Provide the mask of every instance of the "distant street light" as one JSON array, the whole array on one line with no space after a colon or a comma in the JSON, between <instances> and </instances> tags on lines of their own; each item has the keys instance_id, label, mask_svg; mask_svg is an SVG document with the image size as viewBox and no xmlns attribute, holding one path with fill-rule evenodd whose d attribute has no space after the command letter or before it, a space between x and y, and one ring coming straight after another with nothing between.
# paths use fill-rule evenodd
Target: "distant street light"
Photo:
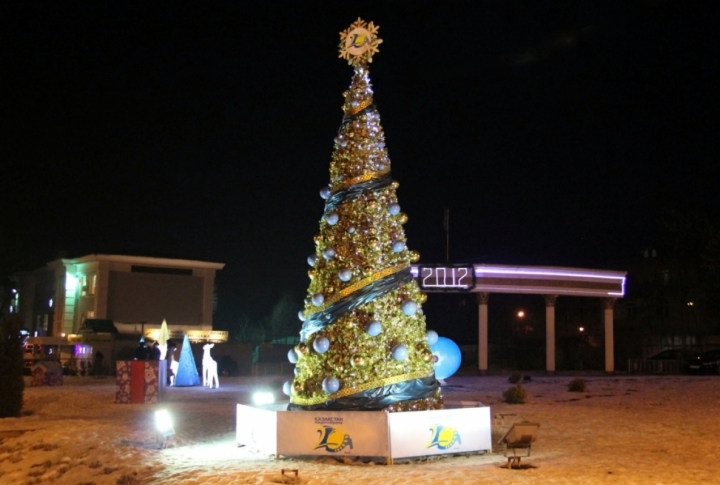
<instances>
[{"instance_id":1,"label":"distant street light","mask_svg":"<svg viewBox=\"0 0 720 485\"><path fill-rule=\"evenodd\" d=\"M524 317L525 315L524 311L521 310L517 312L517 316L520 318Z\"/></svg>"}]
</instances>

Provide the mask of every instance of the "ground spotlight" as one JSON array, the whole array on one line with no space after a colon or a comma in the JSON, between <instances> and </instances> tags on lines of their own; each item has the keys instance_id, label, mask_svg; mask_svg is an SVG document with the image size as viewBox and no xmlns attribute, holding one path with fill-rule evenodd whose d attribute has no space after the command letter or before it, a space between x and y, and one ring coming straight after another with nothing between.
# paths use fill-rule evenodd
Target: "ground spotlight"
<instances>
[{"instance_id":1,"label":"ground spotlight","mask_svg":"<svg viewBox=\"0 0 720 485\"><path fill-rule=\"evenodd\" d=\"M252 394L252 399L254 404L260 406L274 403L275 399L273 393L266 391L258 391Z\"/></svg>"},{"instance_id":2,"label":"ground spotlight","mask_svg":"<svg viewBox=\"0 0 720 485\"><path fill-rule=\"evenodd\" d=\"M175 434L171 417L168 411L164 409L155 411L155 425L160 441L160 448L163 449L166 445L169 438Z\"/></svg>"}]
</instances>

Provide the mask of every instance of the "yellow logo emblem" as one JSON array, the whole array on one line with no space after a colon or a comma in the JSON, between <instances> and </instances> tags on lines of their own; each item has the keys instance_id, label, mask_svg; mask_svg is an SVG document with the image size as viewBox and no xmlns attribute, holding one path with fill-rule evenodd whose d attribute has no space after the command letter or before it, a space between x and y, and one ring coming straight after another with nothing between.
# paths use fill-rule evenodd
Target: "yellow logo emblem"
<instances>
[{"instance_id":1,"label":"yellow logo emblem","mask_svg":"<svg viewBox=\"0 0 720 485\"><path fill-rule=\"evenodd\" d=\"M431 439L426 448L436 447L440 450L447 450L457 443L461 444L461 438L459 433L455 428L441 425L437 425L430 428L431 434Z\"/></svg>"},{"instance_id":2,"label":"yellow logo emblem","mask_svg":"<svg viewBox=\"0 0 720 485\"><path fill-rule=\"evenodd\" d=\"M327 451L333 453L339 452L349 446L351 450L353 448L352 439L341 426L335 426L323 425L321 429L318 429L319 441L315 449L319 449L323 448Z\"/></svg>"}]
</instances>

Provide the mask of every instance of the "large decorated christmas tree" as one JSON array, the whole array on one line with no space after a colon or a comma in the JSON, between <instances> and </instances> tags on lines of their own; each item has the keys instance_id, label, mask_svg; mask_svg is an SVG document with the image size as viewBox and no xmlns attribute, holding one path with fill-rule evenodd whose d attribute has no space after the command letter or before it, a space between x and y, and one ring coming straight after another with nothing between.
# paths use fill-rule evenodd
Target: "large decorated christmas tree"
<instances>
[{"instance_id":1,"label":"large decorated christmas tree","mask_svg":"<svg viewBox=\"0 0 720 485\"><path fill-rule=\"evenodd\" d=\"M299 344L289 352L289 359L296 364L295 378L285 389L290 395L290 410L376 410L399 411L442 408L442 400L439 386L433 371L434 358L429 345L421 304L426 300L410 273L411 264L420 256L407 248L403 226L408 216L401 211L396 194L399 184L392 179L390 163L378 112L375 106L367 67L381 42L377 35L378 27L359 19L341 34L340 55L355 68L350 89L344 93L343 118L335 141L330 170L330 184L320 192L326 202L318 233L315 237L315 253L308 258L310 282L304 308L299 314L303 322Z\"/></svg>"}]
</instances>

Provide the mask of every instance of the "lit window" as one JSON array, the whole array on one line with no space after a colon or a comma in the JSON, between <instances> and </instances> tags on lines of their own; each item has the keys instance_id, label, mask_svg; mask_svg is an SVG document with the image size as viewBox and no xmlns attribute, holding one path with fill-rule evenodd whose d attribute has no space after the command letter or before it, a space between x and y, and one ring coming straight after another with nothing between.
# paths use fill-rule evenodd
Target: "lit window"
<instances>
[{"instance_id":1,"label":"lit window","mask_svg":"<svg viewBox=\"0 0 720 485\"><path fill-rule=\"evenodd\" d=\"M78 284L78 279L73 275L68 273L66 276L65 288L68 294L74 294L77 288Z\"/></svg>"}]
</instances>

